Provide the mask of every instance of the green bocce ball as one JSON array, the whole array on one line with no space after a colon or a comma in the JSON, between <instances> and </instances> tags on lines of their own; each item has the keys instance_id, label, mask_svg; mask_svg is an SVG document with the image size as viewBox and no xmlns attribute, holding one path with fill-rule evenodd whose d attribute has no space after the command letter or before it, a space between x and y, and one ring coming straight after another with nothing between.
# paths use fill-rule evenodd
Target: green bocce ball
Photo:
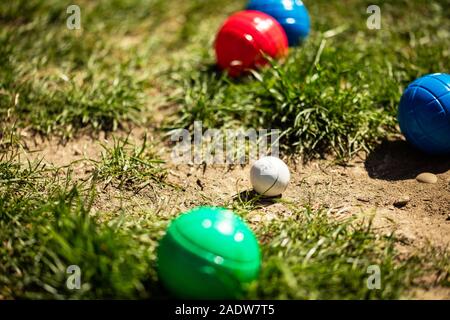
<instances>
[{"instance_id":1,"label":"green bocce ball","mask_svg":"<svg viewBox=\"0 0 450 320\"><path fill-rule=\"evenodd\" d=\"M244 285L254 280L258 277L260 266L260 252L257 239L245 222L231 211L223 208L209 207L199 207L181 215L170 224L166 234L161 241L158 250L158 273L162 282L169 291L178 298L189 299L233 299L238 298L242 295Z\"/></svg>"}]
</instances>

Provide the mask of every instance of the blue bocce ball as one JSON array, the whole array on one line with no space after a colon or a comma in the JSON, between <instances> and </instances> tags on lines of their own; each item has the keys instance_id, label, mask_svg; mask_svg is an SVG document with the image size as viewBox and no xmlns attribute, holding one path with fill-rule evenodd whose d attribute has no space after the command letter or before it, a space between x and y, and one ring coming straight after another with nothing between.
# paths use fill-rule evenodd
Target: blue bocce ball
<instances>
[{"instance_id":1,"label":"blue bocce ball","mask_svg":"<svg viewBox=\"0 0 450 320\"><path fill-rule=\"evenodd\" d=\"M402 96L398 112L398 118L401 130L408 141L417 148L427 153L439 155L450 154L450 75L442 73L438 73L425 76L416 80L409 85Z\"/></svg>"},{"instance_id":2,"label":"blue bocce ball","mask_svg":"<svg viewBox=\"0 0 450 320\"><path fill-rule=\"evenodd\" d=\"M310 18L307 10L302 1L298 0L250 0L247 9L250 10L255 10L263 12L275 18L283 27L287 35L290 46L295 46L300 44L310 34Z\"/></svg>"}]
</instances>

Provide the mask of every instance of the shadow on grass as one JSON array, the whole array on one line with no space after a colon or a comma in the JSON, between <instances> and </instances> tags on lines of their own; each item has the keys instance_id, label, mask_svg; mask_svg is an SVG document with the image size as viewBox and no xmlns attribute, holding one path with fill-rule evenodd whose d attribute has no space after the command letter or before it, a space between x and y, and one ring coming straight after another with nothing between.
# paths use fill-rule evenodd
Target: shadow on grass
<instances>
[{"instance_id":1,"label":"shadow on grass","mask_svg":"<svg viewBox=\"0 0 450 320\"><path fill-rule=\"evenodd\" d=\"M425 172L439 174L447 172L450 168L450 156L430 156L415 149L405 141L397 140L399 141L386 141L374 149L368 156L365 163L365 167L368 173L371 178L392 181L412 179L416 178L418 174Z\"/></svg>"},{"instance_id":2,"label":"shadow on grass","mask_svg":"<svg viewBox=\"0 0 450 320\"><path fill-rule=\"evenodd\" d=\"M236 201L243 203L251 203L258 206L262 207L266 207L272 205L277 202L277 200L282 198L281 196L273 197L263 197L251 189L240 192L233 197L233 200Z\"/></svg>"}]
</instances>

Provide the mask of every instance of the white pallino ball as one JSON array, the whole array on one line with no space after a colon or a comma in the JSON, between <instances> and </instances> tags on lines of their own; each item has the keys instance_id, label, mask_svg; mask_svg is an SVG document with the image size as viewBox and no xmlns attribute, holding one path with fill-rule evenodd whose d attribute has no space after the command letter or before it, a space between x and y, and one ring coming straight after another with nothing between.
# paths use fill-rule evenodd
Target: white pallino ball
<instances>
[{"instance_id":1,"label":"white pallino ball","mask_svg":"<svg viewBox=\"0 0 450 320\"><path fill-rule=\"evenodd\" d=\"M269 156L260 159L254 163L250 171L250 178L254 189L257 193L267 197L275 197L281 195L286 189L290 180L290 174L289 169L285 163L280 159L275 157Z\"/></svg>"}]
</instances>

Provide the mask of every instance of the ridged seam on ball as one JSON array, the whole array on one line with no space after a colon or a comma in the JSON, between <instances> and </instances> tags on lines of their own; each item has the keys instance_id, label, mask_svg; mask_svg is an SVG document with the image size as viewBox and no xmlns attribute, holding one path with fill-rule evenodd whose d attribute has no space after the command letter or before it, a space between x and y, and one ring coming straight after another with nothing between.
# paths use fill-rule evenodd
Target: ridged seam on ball
<instances>
[{"instance_id":1,"label":"ridged seam on ball","mask_svg":"<svg viewBox=\"0 0 450 320\"><path fill-rule=\"evenodd\" d=\"M399 120L402 131L407 139L418 148L426 152L434 154L444 154L449 152L448 142L443 142L447 139L441 136L438 138L429 133L428 130L424 130L423 123L417 119L415 115L419 112L426 112L427 108L431 106L438 112L442 126L439 127L439 130L444 130L446 138L448 136L447 127L450 123L450 104L448 103L450 95L450 90L449 75L444 73L436 73L423 76L410 84L405 92L404 97L409 96L406 100L402 100L399 110ZM423 99L423 103L419 105L414 102L415 98L421 91L425 98L430 95L429 99ZM421 133L414 131L416 134L410 133L410 126L406 124L409 120L414 122L414 127L421 131ZM434 150L438 143L443 143L447 145L442 152ZM434 86L440 87L443 84L443 88L434 90ZM402 115L402 110L407 114ZM413 108L409 108L412 103Z\"/></svg>"},{"instance_id":2,"label":"ridged seam on ball","mask_svg":"<svg viewBox=\"0 0 450 320\"><path fill-rule=\"evenodd\" d=\"M276 168L279 166L275 166L277 174L277 176L275 182L265 191L261 193L261 195L265 195L267 193L271 190L272 190L274 186L278 183L280 175L280 170L277 170L280 168ZM276 159L280 161L284 164L281 159L273 157ZM269 159L265 159L270 163L272 161ZM278 162L277 164L279 164ZM260 176L262 176L261 174ZM276 194L275 196L277 196Z\"/></svg>"},{"instance_id":3,"label":"ridged seam on ball","mask_svg":"<svg viewBox=\"0 0 450 320\"><path fill-rule=\"evenodd\" d=\"M422 89L428 93L433 97L430 101L426 103L424 107L425 107L432 103L437 102L441 108L441 109L444 113L444 118L446 118L449 122L450 124L450 115L446 109L445 106L440 99L445 96L449 94L450 94L450 91L445 93L438 97L430 90L429 89L418 84L414 84L409 87L410 89L414 88L415 89L414 94L412 98L413 101L417 93L418 89ZM422 131L424 131L420 123L418 122L417 122ZM416 105L413 109L413 112L415 112L417 108ZM433 77L433 78L437 80L437 79Z\"/></svg>"},{"instance_id":4,"label":"ridged seam on ball","mask_svg":"<svg viewBox=\"0 0 450 320\"><path fill-rule=\"evenodd\" d=\"M447 83L441 80L440 76L445 76L450 77L450 75L445 73L435 73L437 74L432 74L428 76L438 81L444 85L448 90L446 94L445 92L442 96L436 97L440 104L445 114L449 121L450 123L450 108L448 111L447 109L440 99L444 97L445 96L450 94L450 87L449 83Z\"/></svg>"},{"instance_id":5,"label":"ridged seam on ball","mask_svg":"<svg viewBox=\"0 0 450 320\"><path fill-rule=\"evenodd\" d=\"M191 253L200 258L205 258L204 254L209 257L212 257L212 259L205 259L214 264L219 266L230 265L235 268L235 264L249 264L254 263L254 260L244 260L232 258L220 255L210 251L208 249L186 237L179 229L176 223L173 227L174 232L174 239L178 240L175 236L176 236L186 241L187 246L181 246ZM218 256L222 257L224 260L224 264L216 264L213 259ZM258 257L260 257L260 253L258 250Z\"/></svg>"},{"instance_id":6,"label":"ridged seam on ball","mask_svg":"<svg viewBox=\"0 0 450 320\"><path fill-rule=\"evenodd\" d=\"M412 93L409 99L412 103L413 102L420 87L421 88L420 84L423 80L424 79L419 79L417 83L417 84L410 85L407 90L412 90ZM410 121L414 121L417 127L421 128L421 132L425 132L423 129L416 116L416 106L414 106L409 112L415 116L411 117ZM409 137L410 140L416 145L420 145L420 143L412 133L411 134L409 128L405 123L405 132ZM424 138L430 138L426 135L422 134L421 137Z\"/></svg>"},{"instance_id":7,"label":"ridged seam on ball","mask_svg":"<svg viewBox=\"0 0 450 320\"><path fill-rule=\"evenodd\" d=\"M279 178L279 170L275 170L277 171L277 177L275 181L272 185L273 186L268 187L270 188L268 189L262 194L264 195L270 191L278 182Z\"/></svg>"}]
</instances>

